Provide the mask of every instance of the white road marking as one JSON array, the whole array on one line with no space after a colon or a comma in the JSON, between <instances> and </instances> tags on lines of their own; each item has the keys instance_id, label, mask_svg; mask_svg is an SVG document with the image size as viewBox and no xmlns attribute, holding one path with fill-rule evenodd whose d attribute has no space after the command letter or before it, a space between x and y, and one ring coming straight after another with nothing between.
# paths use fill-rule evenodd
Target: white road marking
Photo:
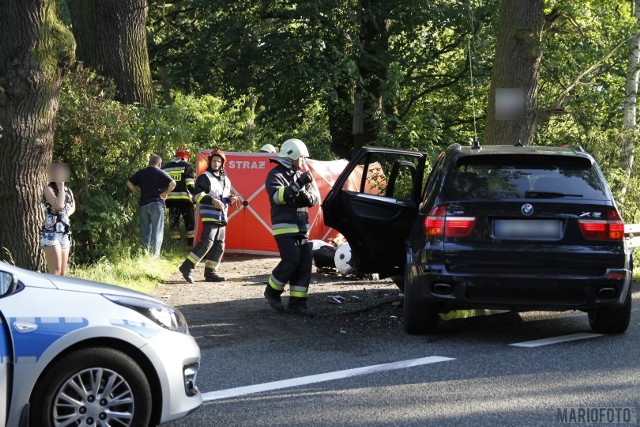
<instances>
[{"instance_id":1,"label":"white road marking","mask_svg":"<svg viewBox=\"0 0 640 427\"><path fill-rule=\"evenodd\" d=\"M573 334L555 337L523 342L516 343L510 344L511 346L522 347L527 347L529 348L542 346L571 341L594 338L598 337L603 336L603 334L591 333L576 333L578 334Z\"/></svg>"},{"instance_id":2,"label":"white road marking","mask_svg":"<svg viewBox=\"0 0 640 427\"><path fill-rule=\"evenodd\" d=\"M456 360L453 358L438 356L431 356L422 358L406 360L402 361L368 366L363 367L307 376L272 382L203 393L203 402L211 401L268 391L300 386L364 375L408 368L441 362Z\"/></svg>"}]
</instances>

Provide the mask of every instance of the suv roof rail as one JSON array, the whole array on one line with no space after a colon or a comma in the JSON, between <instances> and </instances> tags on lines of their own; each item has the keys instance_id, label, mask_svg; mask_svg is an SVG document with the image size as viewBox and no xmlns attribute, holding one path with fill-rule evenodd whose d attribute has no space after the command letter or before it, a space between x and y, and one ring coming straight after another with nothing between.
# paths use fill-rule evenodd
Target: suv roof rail
<instances>
[{"instance_id":1,"label":"suv roof rail","mask_svg":"<svg viewBox=\"0 0 640 427\"><path fill-rule=\"evenodd\" d=\"M568 147L570 148L577 152L585 152L585 151L581 146L576 144L577 145L572 145Z\"/></svg>"}]
</instances>

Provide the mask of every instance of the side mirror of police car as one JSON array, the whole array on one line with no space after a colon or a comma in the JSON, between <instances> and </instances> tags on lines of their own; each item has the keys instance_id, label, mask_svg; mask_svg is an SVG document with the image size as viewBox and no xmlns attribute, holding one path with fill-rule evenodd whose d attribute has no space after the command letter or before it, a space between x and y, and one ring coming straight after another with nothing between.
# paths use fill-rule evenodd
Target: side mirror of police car
<instances>
[{"instance_id":1,"label":"side mirror of police car","mask_svg":"<svg viewBox=\"0 0 640 427\"><path fill-rule=\"evenodd\" d=\"M0 297L1 297L13 294L16 291L18 282L16 277L12 274L8 272L0 271Z\"/></svg>"}]
</instances>

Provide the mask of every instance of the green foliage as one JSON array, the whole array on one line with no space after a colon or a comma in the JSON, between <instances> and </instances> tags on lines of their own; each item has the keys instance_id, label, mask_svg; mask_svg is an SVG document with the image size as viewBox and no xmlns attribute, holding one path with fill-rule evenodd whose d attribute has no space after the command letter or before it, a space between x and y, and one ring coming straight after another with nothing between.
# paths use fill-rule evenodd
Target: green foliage
<instances>
[{"instance_id":1,"label":"green foliage","mask_svg":"<svg viewBox=\"0 0 640 427\"><path fill-rule=\"evenodd\" d=\"M440 150L452 143L469 144L472 137L482 134L496 38L500 0L475 1L459 0L368 0L266 1L244 0L150 0L148 25L150 57L154 77L167 105L141 109L114 102L112 86L81 68L70 75L63 89L56 138L56 160L72 163L73 187L79 200L74 223L78 260L93 260L136 251L137 229L135 198L123 187L127 177L144 165L149 154L158 153L168 160L173 150L184 143L192 149L216 147L237 151L257 151L265 142L278 146L285 138L298 137L307 142L312 158L334 159L335 127L341 127L350 138L355 92L362 93L381 72L378 111L366 103L363 115L376 115L376 137L368 144L425 151L434 159ZM624 87L628 46L624 43L635 28L628 0L590 1L549 0L544 3L548 21L541 39L543 52L537 104L542 115L570 87L558 110L537 125L536 143L540 145L579 144L596 157L615 192L624 178L619 168ZM363 29L370 12L358 9L363 3L384 9L386 36L383 30L367 44L363 42ZM640 194L634 169L625 200L618 196L626 222L640 222ZM371 102L371 93L362 96Z\"/></svg>"},{"instance_id":2,"label":"green foliage","mask_svg":"<svg viewBox=\"0 0 640 427\"><path fill-rule=\"evenodd\" d=\"M103 259L88 265L74 266L69 273L75 277L93 281L117 285L138 291L148 293L160 282L166 279L176 272L176 265L184 259L185 253L183 249L171 248L164 250L161 259L139 254L135 255L125 255L112 259Z\"/></svg>"},{"instance_id":3,"label":"green foliage","mask_svg":"<svg viewBox=\"0 0 640 427\"><path fill-rule=\"evenodd\" d=\"M105 257L111 260L123 255L128 256L138 251L137 201L125 185L127 180L136 170L145 167L150 154L158 153L166 160L170 160L175 149L186 143L194 153L199 149L217 146L230 150L256 150L255 146L238 137L245 122L245 111L238 105L229 105L220 99L207 95L198 98L193 96L177 96L174 104L168 107L139 108L113 101L114 87L88 70L79 68L67 76L60 98L60 107L55 138L54 161L70 163L71 169L71 187L77 200L77 210L72 218L75 258L79 263L92 262Z\"/></svg>"}]
</instances>

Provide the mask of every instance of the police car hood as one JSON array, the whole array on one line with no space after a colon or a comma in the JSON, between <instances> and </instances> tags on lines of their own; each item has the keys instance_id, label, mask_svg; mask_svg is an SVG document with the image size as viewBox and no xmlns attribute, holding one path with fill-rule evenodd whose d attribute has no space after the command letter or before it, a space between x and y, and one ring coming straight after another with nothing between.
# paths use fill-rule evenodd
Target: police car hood
<instances>
[{"instance_id":1,"label":"police car hood","mask_svg":"<svg viewBox=\"0 0 640 427\"><path fill-rule=\"evenodd\" d=\"M100 294L104 294L121 295L152 300L157 300L145 294L135 291L116 286L77 278L40 273L16 267L0 261L0 271L5 271L15 275L19 282L28 287L49 288L56 288L61 290Z\"/></svg>"},{"instance_id":2,"label":"police car hood","mask_svg":"<svg viewBox=\"0 0 640 427\"><path fill-rule=\"evenodd\" d=\"M107 284L81 279L71 277L46 275L56 288L67 291L73 291L90 293L103 294L122 295L139 298L150 299L156 299L143 293L113 285Z\"/></svg>"}]
</instances>

